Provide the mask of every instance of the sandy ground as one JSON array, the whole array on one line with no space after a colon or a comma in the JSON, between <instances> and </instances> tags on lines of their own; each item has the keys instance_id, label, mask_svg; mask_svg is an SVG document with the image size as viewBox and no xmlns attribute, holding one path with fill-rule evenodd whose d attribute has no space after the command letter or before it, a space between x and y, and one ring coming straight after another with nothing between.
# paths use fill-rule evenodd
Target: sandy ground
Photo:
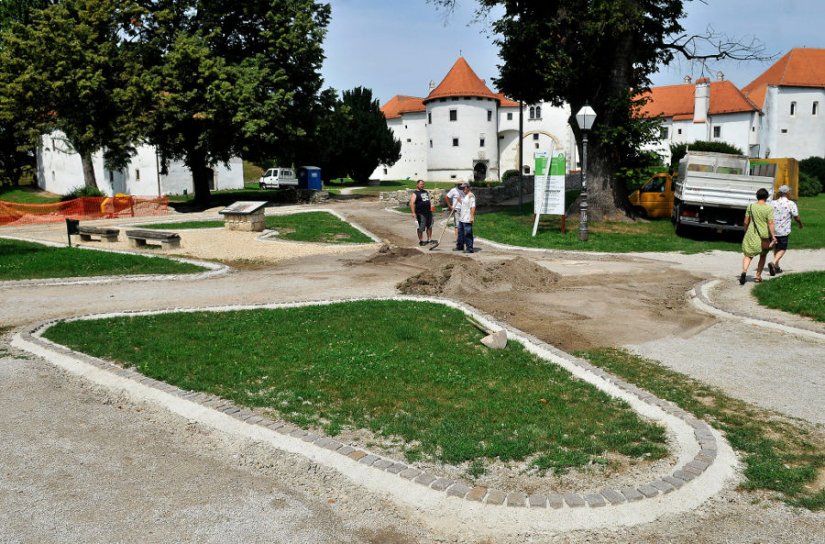
<instances>
[{"instance_id":1,"label":"sandy ground","mask_svg":"<svg viewBox=\"0 0 825 544\"><path fill-rule=\"evenodd\" d=\"M695 309L684 294L697 282L710 276L724 279L714 298L724 307L775 318L777 314L760 310L734 282L739 255L719 252L697 256L644 254L613 256L498 250L479 242L482 251L471 257L449 252L447 243L435 251L419 251L406 217L387 213L377 203L351 201L333 206L341 213L380 236L390 245L378 254L375 247L339 248L256 240L254 235L224 237L212 230L195 236L186 230L181 254L247 262L232 274L204 280L65 286L36 285L14 290L0 288L0 322L12 328L45 319L109 311L258 303L411 293L434 294L460 300L566 351L603 346L625 346L751 402L817 424L825 411L822 395L823 344L789 337L781 343L758 341L766 332L731 320L719 320ZM192 541L375 542L497 542L468 528L457 534L368 492L339 476L284 454L195 427L162 411L125 401L60 373L48 364L7 351L0 354L1 418L0 536L0 541ZM634 528L574 534L523 534L511 541L608 542L825 542L825 516L791 509L758 495L728 490L696 511ZM789 271L822 265L825 252L789 253L782 265ZM59 227L38 226L0 232L58 242L66 237ZM793 317L790 323L825 332L821 325ZM98 506L106 503L105 518ZM214 211L191 218L210 217Z\"/></svg>"}]
</instances>

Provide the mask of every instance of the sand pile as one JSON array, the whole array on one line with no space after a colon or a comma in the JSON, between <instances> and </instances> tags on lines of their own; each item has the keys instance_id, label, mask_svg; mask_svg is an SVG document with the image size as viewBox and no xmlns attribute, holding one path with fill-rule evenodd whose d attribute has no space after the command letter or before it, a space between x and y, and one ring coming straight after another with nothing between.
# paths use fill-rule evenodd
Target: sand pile
<instances>
[{"instance_id":1,"label":"sand pile","mask_svg":"<svg viewBox=\"0 0 825 544\"><path fill-rule=\"evenodd\" d=\"M458 296L476 293L486 293L516 291L541 291L550 289L559 279L559 275L523 257L517 257L513 259L491 263L483 263L470 259L463 259L458 262L446 262L409 278L396 286L403 294L442 296Z\"/></svg>"}]
</instances>

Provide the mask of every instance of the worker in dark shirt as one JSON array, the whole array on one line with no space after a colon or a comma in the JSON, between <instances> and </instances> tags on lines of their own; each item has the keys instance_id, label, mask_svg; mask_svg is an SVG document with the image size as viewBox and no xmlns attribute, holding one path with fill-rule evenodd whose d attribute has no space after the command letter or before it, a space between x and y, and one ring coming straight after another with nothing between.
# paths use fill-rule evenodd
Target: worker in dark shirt
<instances>
[{"instance_id":1,"label":"worker in dark shirt","mask_svg":"<svg viewBox=\"0 0 825 544\"><path fill-rule=\"evenodd\" d=\"M432 244L433 205L431 201L429 192L424 189L424 180L418 180L415 191L411 195L409 205L412 214L415 221L417 234L420 246L424 246L428 244ZM426 240L423 238L426 230Z\"/></svg>"}]
</instances>

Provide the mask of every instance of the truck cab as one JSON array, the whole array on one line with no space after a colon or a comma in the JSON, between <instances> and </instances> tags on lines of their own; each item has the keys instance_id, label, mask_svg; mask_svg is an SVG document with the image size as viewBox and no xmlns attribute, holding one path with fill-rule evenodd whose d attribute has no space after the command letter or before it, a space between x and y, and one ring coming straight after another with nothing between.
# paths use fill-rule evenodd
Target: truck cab
<instances>
[{"instance_id":1,"label":"truck cab","mask_svg":"<svg viewBox=\"0 0 825 544\"><path fill-rule=\"evenodd\" d=\"M638 214L643 217L654 218L670 217L672 212L674 198L673 187L673 177L667 173L659 173L654 175L641 187L632 193L629 197L630 202Z\"/></svg>"},{"instance_id":2,"label":"truck cab","mask_svg":"<svg viewBox=\"0 0 825 544\"><path fill-rule=\"evenodd\" d=\"M293 169L291 168L276 167L267 169L259 179L259 184L261 189L276 189L285 186L298 186L298 180Z\"/></svg>"}]
</instances>

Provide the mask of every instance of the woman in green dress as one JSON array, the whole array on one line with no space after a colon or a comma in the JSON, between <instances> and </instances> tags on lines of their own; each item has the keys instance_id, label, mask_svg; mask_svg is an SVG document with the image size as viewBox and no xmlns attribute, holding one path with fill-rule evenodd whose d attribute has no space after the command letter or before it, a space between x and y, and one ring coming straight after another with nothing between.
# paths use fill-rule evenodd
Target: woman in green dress
<instances>
[{"instance_id":1,"label":"woman in green dress","mask_svg":"<svg viewBox=\"0 0 825 544\"><path fill-rule=\"evenodd\" d=\"M773 208L766 202L769 195L768 191L763 188L758 190L756 194L757 202L748 206L744 220L745 234L742 244L743 260L742 271L739 278L740 285L744 285L746 281L747 271L754 256L759 255L759 259L756 271L755 282L762 282L761 274L765 264L767 254L770 248L762 248L762 238L770 239L775 245L776 239L773 216Z\"/></svg>"}]
</instances>

